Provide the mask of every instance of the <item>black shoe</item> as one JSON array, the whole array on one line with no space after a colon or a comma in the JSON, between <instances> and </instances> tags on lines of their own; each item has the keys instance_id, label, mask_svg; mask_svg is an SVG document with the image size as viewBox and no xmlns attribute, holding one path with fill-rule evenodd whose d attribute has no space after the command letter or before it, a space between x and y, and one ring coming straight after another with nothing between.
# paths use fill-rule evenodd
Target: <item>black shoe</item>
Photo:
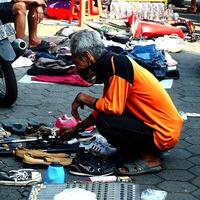
<instances>
[{"instance_id":1,"label":"black shoe","mask_svg":"<svg viewBox=\"0 0 200 200\"><path fill-rule=\"evenodd\" d=\"M6 123L2 123L2 127L7 131L11 132L13 134L18 135L22 135L20 136L24 135L26 129L25 125L20 124L18 123L12 124Z\"/></svg>"},{"instance_id":2,"label":"black shoe","mask_svg":"<svg viewBox=\"0 0 200 200\"><path fill-rule=\"evenodd\" d=\"M70 171L69 172L74 175L87 176L102 176L109 175L113 174L115 169L115 165L107 160L106 158L98 156L96 156L91 153L79 154L73 161L70 167Z\"/></svg>"}]
</instances>

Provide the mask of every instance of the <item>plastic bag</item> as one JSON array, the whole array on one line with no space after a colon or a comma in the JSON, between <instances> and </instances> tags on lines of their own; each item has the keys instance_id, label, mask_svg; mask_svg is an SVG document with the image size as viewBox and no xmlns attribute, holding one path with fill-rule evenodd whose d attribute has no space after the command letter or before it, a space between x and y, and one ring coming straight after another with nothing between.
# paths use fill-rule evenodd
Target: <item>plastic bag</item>
<instances>
[{"instance_id":1,"label":"plastic bag","mask_svg":"<svg viewBox=\"0 0 200 200\"><path fill-rule=\"evenodd\" d=\"M167 192L165 191L150 189L146 189L146 190L142 192L141 196L141 200L165 200L167 195Z\"/></svg>"},{"instance_id":2,"label":"plastic bag","mask_svg":"<svg viewBox=\"0 0 200 200\"><path fill-rule=\"evenodd\" d=\"M66 189L59 193L54 196L53 200L81 200L79 199L84 200L97 200L96 195L95 193L91 192L81 188L69 188L67 189Z\"/></svg>"}]
</instances>

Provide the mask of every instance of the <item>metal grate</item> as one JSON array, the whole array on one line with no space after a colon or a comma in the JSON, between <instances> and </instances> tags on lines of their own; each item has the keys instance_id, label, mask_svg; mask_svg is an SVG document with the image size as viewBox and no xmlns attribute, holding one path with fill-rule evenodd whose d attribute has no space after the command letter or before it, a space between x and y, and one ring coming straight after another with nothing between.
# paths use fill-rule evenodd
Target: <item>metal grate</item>
<instances>
[{"instance_id":1,"label":"metal grate","mask_svg":"<svg viewBox=\"0 0 200 200\"><path fill-rule=\"evenodd\" d=\"M55 194L62 192L64 189L71 188L81 188L95 193L97 197L98 200L139 200L139 186L131 183L121 183L111 182L107 183L97 182L93 183L87 182L71 182L73 183L60 184L54 185L56 184L43 185L39 184L35 186L33 186L29 196L28 200L48 200L52 200Z\"/></svg>"}]
</instances>

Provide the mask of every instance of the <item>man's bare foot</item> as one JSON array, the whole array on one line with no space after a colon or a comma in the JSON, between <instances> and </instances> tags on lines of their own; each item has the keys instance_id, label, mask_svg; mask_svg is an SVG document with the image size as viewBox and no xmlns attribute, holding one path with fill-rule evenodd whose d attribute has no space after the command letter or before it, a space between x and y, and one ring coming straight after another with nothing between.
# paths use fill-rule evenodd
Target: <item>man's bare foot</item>
<instances>
[{"instance_id":1,"label":"man's bare foot","mask_svg":"<svg viewBox=\"0 0 200 200\"><path fill-rule=\"evenodd\" d=\"M160 166L161 165L161 161L159 157L150 152L146 152L142 154L142 160L150 167Z\"/></svg>"},{"instance_id":2,"label":"man's bare foot","mask_svg":"<svg viewBox=\"0 0 200 200\"><path fill-rule=\"evenodd\" d=\"M187 10L188 13L196 13L197 11L197 7L196 6L194 7L189 7Z\"/></svg>"},{"instance_id":3,"label":"man's bare foot","mask_svg":"<svg viewBox=\"0 0 200 200\"><path fill-rule=\"evenodd\" d=\"M29 48L37 47L37 46L41 44L42 40L40 39L36 39L38 40L33 40L29 41ZM52 48L56 47L57 45L53 42L49 42L49 47Z\"/></svg>"}]
</instances>

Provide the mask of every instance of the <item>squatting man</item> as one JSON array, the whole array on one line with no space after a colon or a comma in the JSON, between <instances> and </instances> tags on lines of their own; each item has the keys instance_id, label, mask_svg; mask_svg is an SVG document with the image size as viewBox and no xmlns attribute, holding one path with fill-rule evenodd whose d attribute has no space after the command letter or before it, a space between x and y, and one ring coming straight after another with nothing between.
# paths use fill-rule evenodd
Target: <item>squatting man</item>
<instances>
[{"instance_id":1,"label":"squatting man","mask_svg":"<svg viewBox=\"0 0 200 200\"><path fill-rule=\"evenodd\" d=\"M75 33L71 39L70 44L73 62L77 67L79 73L86 81L94 83L104 83L104 88L102 97L96 98L82 92L77 95L72 104L71 114L75 119L80 119L78 109L87 106L93 110L90 115L75 127L63 127L57 131L57 136L61 139L66 139L69 135L72 136L90 126L95 124L100 134L106 138L109 143L113 146L123 155L129 155L133 157L137 154L140 159L132 159L133 167L138 162L143 163L143 168L138 168L137 174L155 172L162 169L161 166L160 153L175 147L180 138L183 121L170 97L166 91L156 78L148 71L139 65L129 57L125 55L118 55L112 52L107 51L98 32L86 30L82 30Z\"/></svg>"}]
</instances>

